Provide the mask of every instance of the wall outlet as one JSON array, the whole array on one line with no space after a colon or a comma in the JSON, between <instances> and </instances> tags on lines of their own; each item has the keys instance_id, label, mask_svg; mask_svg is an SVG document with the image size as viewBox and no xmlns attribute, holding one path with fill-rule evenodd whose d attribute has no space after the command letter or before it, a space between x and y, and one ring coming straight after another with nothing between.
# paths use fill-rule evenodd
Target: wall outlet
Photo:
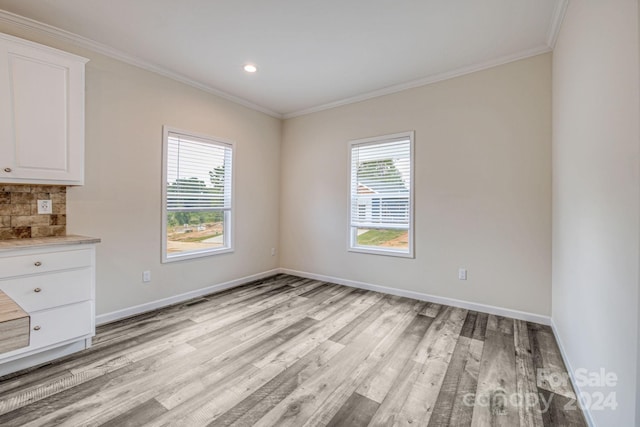
<instances>
[{"instance_id":1,"label":"wall outlet","mask_svg":"<svg viewBox=\"0 0 640 427\"><path fill-rule=\"evenodd\" d=\"M38 214L51 214L52 212L52 204L51 200L37 200L37 204Z\"/></svg>"},{"instance_id":2,"label":"wall outlet","mask_svg":"<svg viewBox=\"0 0 640 427\"><path fill-rule=\"evenodd\" d=\"M143 271L142 278L143 282L145 282L146 283L151 281L151 272L149 271Z\"/></svg>"},{"instance_id":3,"label":"wall outlet","mask_svg":"<svg viewBox=\"0 0 640 427\"><path fill-rule=\"evenodd\" d=\"M461 280L467 280L467 269L463 268L460 268L458 272L458 279Z\"/></svg>"},{"instance_id":4,"label":"wall outlet","mask_svg":"<svg viewBox=\"0 0 640 427\"><path fill-rule=\"evenodd\" d=\"M276 248L271 248L271 256L275 256L276 254Z\"/></svg>"}]
</instances>

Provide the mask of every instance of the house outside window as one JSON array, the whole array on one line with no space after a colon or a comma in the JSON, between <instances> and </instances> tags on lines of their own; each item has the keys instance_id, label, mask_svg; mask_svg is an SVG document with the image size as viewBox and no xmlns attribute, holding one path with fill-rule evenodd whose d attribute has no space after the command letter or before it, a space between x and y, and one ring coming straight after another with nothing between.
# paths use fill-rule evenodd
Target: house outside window
<instances>
[{"instance_id":1,"label":"house outside window","mask_svg":"<svg viewBox=\"0 0 640 427\"><path fill-rule=\"evenodd\" d=\"M232 251L232 194L233 158L234 144L220 139L165 127L163 146L163 201L162 224L162 261L167 262L212 255Z\"/></svg>"},{"instance_id":2,"label":"house outside window","mask_svg":"<svg viewBox=\"0 0 640 427\"><path fill-rule=\"evenodd\" d=\"M413 257L413 170L414 132L408 132L350 141L350 200L349 251L408 257Z\"/></svg>"}]
</instances>

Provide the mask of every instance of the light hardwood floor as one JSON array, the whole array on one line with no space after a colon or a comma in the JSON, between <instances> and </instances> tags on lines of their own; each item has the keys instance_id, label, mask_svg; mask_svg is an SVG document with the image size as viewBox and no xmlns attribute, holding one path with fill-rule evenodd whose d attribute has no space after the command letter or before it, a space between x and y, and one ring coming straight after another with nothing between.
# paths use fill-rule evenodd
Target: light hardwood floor
<instances>
[{"instance_id":1,"label":"light hardwood floor","mask_svg":"<svg viewBox=\"0 0 640 427\"><path fill-rule=\"evenodd\" d=\"M38 368L0 378L0 426L69 425L144 426L320 426L402 425L407 426L586 426L571 386L545 379L566 372L551 330L547 326L285 275L280 275L234 289L100 327L91 349Z\"/></svg>"}]
</instances>

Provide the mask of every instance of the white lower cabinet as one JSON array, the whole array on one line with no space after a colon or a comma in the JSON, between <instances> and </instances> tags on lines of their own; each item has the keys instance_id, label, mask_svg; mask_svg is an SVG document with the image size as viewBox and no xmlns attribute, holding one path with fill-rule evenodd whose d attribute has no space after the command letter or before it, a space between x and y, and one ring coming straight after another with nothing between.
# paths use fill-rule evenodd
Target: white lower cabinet
<instances>
[{"instance_id":1,"label":"white lower cabinet","mask_svg":"<svg viewBox=\"0 0 640 427\"><path fill-rule=\"evenodd\" d=\"M30 327L29 346L0 354L0 375L39 364L84 348L88 347L95 332L95 245L90 244L56 246L36 249L5 250L0 252L0 284L0 289L24 310L30 316Z\"/></svg>"}]
</instances>

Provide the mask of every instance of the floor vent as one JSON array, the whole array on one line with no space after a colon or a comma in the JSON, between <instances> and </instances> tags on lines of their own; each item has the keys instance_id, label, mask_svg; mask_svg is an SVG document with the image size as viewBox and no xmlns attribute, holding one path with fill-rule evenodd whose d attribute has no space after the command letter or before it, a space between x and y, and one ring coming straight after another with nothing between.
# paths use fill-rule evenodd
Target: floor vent
<instances>
[{"instance_id":1,"label":"floor vent","mask_svg":"<svg viewBox=\"0 0 640 427\"><path fill-rule=\"evenodd\" d=\"M199 299L192 300L188 302L185 303L184 306L188 307L210 301L206 298L197 298Z\"/></svg>"}]
</instances>

